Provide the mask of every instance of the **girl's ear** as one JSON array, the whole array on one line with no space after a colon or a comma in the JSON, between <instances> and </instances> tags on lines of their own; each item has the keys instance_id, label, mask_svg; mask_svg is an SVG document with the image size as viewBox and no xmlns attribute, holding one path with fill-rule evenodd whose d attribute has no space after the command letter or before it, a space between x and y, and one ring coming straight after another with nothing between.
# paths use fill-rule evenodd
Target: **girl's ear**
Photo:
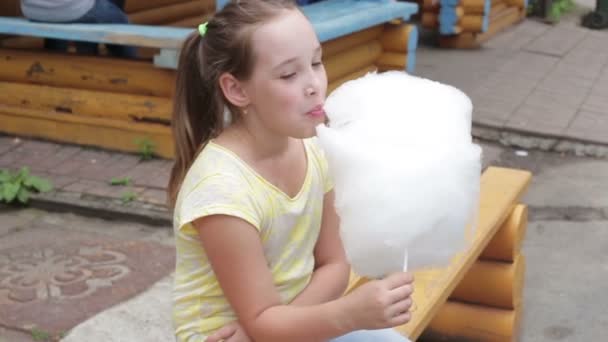
<instances>
[{"instance_id":1,"label":"girl's ear","mask_svg":"<svg viewBox=\"0 0 608 342\"><path fill-rule=\"evenodd\" d=\"M234 76L229 73L223 73L219 78L219 85L226 99L232 104L237 107L245 107L250 104L250 100L247 94L244 90L240 81L235 78Z\"/></svg>"}]
</instances>

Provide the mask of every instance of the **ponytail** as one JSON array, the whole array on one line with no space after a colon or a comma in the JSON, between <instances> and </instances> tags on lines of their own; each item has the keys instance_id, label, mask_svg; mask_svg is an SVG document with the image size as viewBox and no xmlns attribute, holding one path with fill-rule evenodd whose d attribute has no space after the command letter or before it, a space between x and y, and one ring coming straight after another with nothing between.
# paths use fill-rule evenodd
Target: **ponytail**
<instances>
[{"instance_id":1,"label":"ponytail","mask_svg":"<svg viewBox=\"0 0 608 342\"><path fill-rule=\"evenodd\" d=\"M175 143L175 162L172 169L168 189L168 196L170 207L174 206L180 186L197 153L214 137L220 132L223 124L223 113L224 101L217 83L212 81L215 77L207 74L213 70L205 70L205 59L203 39L196 30L184 42L177 72L172 121L172 131Z\"/></svg>"}]
</instances>

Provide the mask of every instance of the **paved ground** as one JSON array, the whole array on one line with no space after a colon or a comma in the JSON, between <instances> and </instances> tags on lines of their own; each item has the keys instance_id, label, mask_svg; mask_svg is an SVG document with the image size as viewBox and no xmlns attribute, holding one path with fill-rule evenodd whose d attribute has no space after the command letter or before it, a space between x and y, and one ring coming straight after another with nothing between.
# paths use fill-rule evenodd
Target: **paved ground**
<instances>
[{"instance_id":1,"label":"paved ground","mask_svg":"<svg viewBox=\"0 0 608 342\"><path fill-rule=\"evenodd\" d=\"M36 279L47 285L34 299L39 305L26 307L23 303L15 304L5 290L0 290L0 311L7 302L23 312L36 308L35 312L29 311L30 320L7 322L11 316L0 315L0 340L13 342L32 341L32 324L48 324L49 312L59 321L70 308L82 308L75 318L83 322L70 331L63 340L69 342L168 341L171 337L170 313L171 269L173 255L171 229L169 225L152 226L119 220L107 221L70 214L51 213L34 209L5 211L0 214L0 257L19 246L20 255L32 257L40 248L34 249L27 241L64 246L44 255L46 262L33 264L53 266ZM608 161L553 153L532 151L526 156L519 156L514 149L484 144L485 164L524 168L533 171L534 177L525 201L530 207L530 223L523 249L527 259L522 338L523 342L550 341L600 341L604 337L607 321L604 300L608 282L608 256L605 252L608 248ZM100 293L93 293L83 298L72 298L54 290L52 279L63 279L67 264L58 261L76 258L75 254L63 252L77 250L86 258L97 254L98 260L114 267L128 266L131 273L145 274L145 266L155 265L160 268L153 277L138 280L141 286L135 291L133 282L122 279L112 280L113 294L97 307L87 306ZM144 262L128 249L124 252L124 245L155 249ZM76 321L61 322L61 330L46 330L53 326L38 327L36 333L65 331ZM120 299L131 296L149 286L147 290L118 305L111 307ZM82 249L82 241L95 241L98 247ZM89 288L77 286L72 295L85 292ZM98 284L102 291L103 281L87 281L86 284ZM76 268L82 270L93 267L94 262ZM124 256L125 260L116 260L118 250ZM21 275L31 274L22 270ZM13 280L18 275L13 271ZM22 243L14 244L20 238Z\"/></svg>"}]
</instances>

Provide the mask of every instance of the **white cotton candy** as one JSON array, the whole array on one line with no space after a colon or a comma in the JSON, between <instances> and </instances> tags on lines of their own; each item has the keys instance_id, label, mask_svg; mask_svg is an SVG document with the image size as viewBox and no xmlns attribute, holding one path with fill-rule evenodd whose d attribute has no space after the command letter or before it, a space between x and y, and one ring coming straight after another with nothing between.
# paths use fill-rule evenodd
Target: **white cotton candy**
<instances>
[{"instance_id":1,"label":"white cotton candy","mask_svg":"<svg viewBox=\"0 0 608 342\"><path fill-rule=\"evenodd\" d=\"M360 275L376 278L401 270L444 265L459 251L463 249L470 238L473 219L476 218L481 167L481 148L472 143L471 132L472 105L470 99L461 91L453 87L409 75L403 72L394 71L380 74L372 73L359 79L347 82L333 92L326 101L325 109L329 119L329 128L324 125L317 126L317 135L327 157L336 195L335 206L340 219L340 232L347 255L355 271ZM408 265L403 264L407 254Z\"/></svg>"}]
</instances>

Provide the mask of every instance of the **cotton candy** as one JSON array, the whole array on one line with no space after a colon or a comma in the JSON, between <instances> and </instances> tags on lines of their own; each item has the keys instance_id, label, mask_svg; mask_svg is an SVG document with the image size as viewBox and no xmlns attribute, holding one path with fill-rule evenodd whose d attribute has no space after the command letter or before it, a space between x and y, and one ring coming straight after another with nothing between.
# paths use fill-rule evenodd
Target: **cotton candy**
<instances>
[{"instance_id":1,"label":"cotton candy","mask_svg":"<svg viewBox=\"0 0 608 342\"><path fill-rule=\"evenodd\" d=\"M472 103L462 91L450 86L397 71L378 74L371 73L361 78L344 83L327 98L325 108L330 124L316 127L318 139L327 157L330 173L335 185L335 206L340 219L340 234L348 258L355 272L363 276L378 278L397 271L444 265L469 243L477 214L481 165L481 148L472 142L471 131Z\"/></svg>"}]
</instances>

